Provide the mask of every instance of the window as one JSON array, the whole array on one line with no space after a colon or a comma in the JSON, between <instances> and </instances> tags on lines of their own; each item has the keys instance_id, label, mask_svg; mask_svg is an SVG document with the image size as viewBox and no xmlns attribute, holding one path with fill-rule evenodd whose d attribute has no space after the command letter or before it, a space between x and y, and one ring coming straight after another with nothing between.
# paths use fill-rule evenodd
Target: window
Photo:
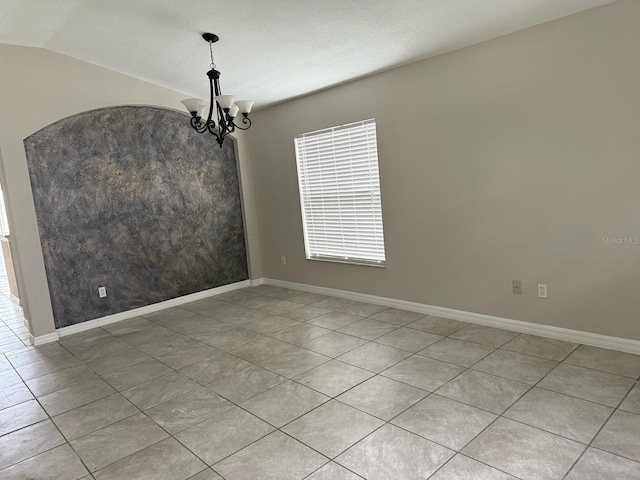
<instances>
[{"instance_id":1,"label":"window","mask_svg":"<svg viewBox=\"0 0 640 480\"><path fill-rule=\"evenodd\" d=\"M309 259L382 266L386 263L385 258L375 119L308 133L296 137L295 142L304 232L306 255Z\"/></svg>"}]
</instances>

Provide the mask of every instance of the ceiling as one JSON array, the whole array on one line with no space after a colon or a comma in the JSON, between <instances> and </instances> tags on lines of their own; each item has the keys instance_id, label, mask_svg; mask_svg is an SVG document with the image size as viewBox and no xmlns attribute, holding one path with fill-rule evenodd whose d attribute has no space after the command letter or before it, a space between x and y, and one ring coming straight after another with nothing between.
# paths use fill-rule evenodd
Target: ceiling
<instances>
[{"instance_id":1,"label":"ceiling","mask_svg":"<svg viewBox=\"0 0 640 480\"><path fill-rule=\"evenodd\" d=\"M206 73L210 63L208 46L199 35L207 30L222 38L214 47L215 62L222 73L221 83L224 93L257 100L257 106L265 106L384 70L470 45L614 1L610 0L107 0L0 0L0 43L41 47L111 69L194 96L208 97Z\"/></svg>"}]
</instances>

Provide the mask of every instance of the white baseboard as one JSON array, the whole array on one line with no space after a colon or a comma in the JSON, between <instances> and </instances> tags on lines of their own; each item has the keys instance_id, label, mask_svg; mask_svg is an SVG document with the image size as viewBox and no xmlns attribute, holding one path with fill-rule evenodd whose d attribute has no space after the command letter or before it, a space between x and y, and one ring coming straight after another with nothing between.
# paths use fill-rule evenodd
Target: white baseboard
<instances>
[{"instance_id":1,"label":"white baseboard","mask_svg":"<svg viewBox=\"0 0 640 480\"><path fill-rule=\"evenodd\" d=\"M50 343L56 342L59 338L58 331L47 334L38 336L34 336L31 334L29 334L30 340L31 345L35 346L39 346Z\"/></svg>"},{"instance_id":2,"label":"white baseboard","mask_svg":"<svg viewBox=\"0 0 640 480\"><path fill-rule=\"evenodd\" d=\"M61 328L52 333L35 337L31 335L31 341L32 345L36 346L57 341L59 338L115 323L135 317L182 305L188 303L214 296L253 285L253 281L249 280L243 281L210 289L145 306L111 315L87 321L77 324ZM262 279L256 285L262 284Z\"/></svg>"},{"instance_id":3,"label":"white baseboard","mask_svg":"<svg viewBox=\"0 0 640 480\"><path fill-rule=\"evenodd\" d=\"M407 310L430 315L443 317L466 322L561 340L636 354L640 354L640 341L636 340L610 336L517 320L463 311L442 307L348 291L265 278L252 281L254 282L263 281L255 284L264 284L301 290L308 292L333 296Z\"/></svg>"}]
</instances>

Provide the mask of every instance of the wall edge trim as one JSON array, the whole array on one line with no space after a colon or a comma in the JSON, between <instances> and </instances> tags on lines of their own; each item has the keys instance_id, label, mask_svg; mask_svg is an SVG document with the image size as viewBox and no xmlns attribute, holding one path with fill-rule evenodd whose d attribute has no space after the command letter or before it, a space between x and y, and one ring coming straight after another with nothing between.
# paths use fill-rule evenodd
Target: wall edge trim
<instances>
[{"instance_id":1,"label":"wall edge trim","mask_svg":"<svg viewBox=\"0 0 640 480\"><path fill-rule=\"evenodd\" d=\"M254 280L255 285L264 284L286 288L291 288L319 294L325 294L352 300L367 302L416 312L436 316L440 316L470 323L561 340L636 354L640 354L640 341L553 326L488 315L402 300L343 290L267 278ZM256 283L261 279L262 283Z\"/></svg>"},{"instance_id":2,"label":"wall edge trim","mask_svg":"<svg viewBox=\"0 0 640 480\"><path fill-rule=\"evenodd\" d=\"M215 296L232 291L250 286L254 283L251 279L242 281L206 290L145 306L72 325L58 329L54 332L46 335L35 336L31 335L31 344L37 346L57 341L59 338L82 332L115 323L135 317L156 312L206 298Z\"/></svg>"}]
</instances>

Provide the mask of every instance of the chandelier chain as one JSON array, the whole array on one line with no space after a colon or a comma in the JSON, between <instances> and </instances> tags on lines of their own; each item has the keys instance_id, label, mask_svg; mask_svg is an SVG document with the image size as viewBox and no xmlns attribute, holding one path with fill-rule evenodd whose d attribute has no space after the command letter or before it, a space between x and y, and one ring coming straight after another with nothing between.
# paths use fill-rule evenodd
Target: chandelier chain
<instances>
[{"instance_id":1,"label":"chandelier chain","mask_svg":"<svg viewBox=\"0 0 640 480\"><path fill-rule=\"evenodd\" d=\"M214 64L213 47L213 43L211 42L209 42L210 50L211 63L210 65L211 69L215 69L216 67L215 62Z\"/></svg>"}]
</instances>

